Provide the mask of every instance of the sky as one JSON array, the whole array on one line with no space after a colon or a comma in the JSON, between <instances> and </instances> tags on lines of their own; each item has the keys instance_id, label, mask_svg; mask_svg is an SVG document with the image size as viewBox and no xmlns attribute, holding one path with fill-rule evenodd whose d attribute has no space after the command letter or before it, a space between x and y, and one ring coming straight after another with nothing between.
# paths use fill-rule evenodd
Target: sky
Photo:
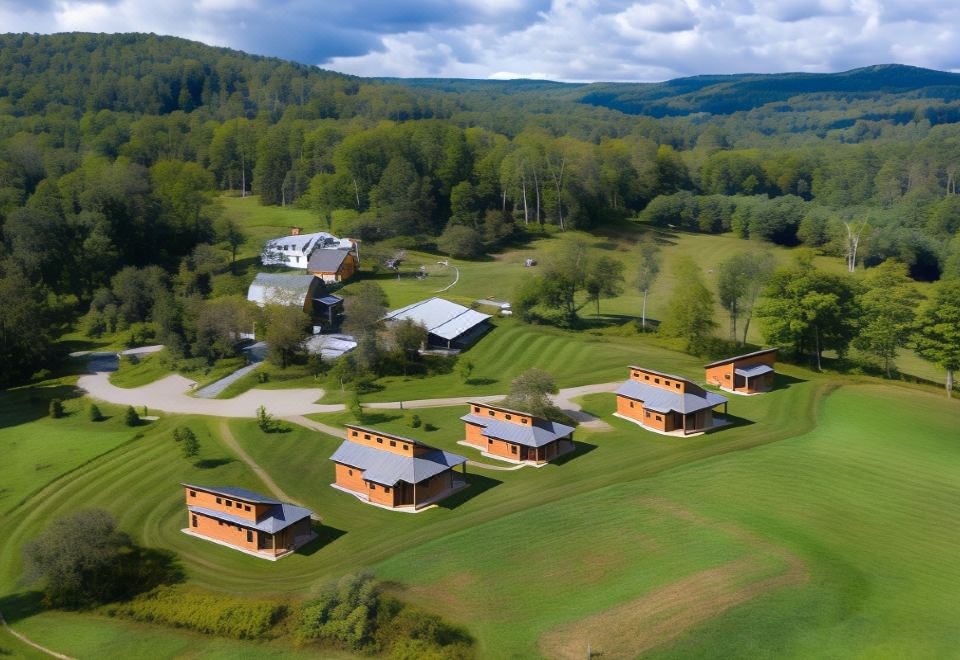
<instances>
[{"instance_id":1,"label":"sky","mask_svg":"<svg viewBox=\"0 0 960 660\"><path fill-rule=\"evenodd\" d=\"M833 72L874 64L899 63L960 72L960 3L955 0L507 0L0 0L0 30L14 32L151 32L178 36L264 55L276 56L360 76L507 78L542 78L564 81L657 81L697 74L788 71Z\"/></svg>"}]
</instances>

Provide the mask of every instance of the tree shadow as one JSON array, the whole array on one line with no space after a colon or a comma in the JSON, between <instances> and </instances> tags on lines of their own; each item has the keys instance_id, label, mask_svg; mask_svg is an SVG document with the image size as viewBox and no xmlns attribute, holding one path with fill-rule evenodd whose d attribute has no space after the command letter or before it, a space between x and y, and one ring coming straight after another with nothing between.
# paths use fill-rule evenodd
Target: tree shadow
<instances>
[{"instance_id":1,"label":"tree shadow","mask_svg":"<svg viewBox=\"0 0 960 660\"><path fill-rule=\"evenodd\" d=\"M33 591L22 592L0 597L0 611L8 624L13 624L19 621L30 617L44 611L43 596L41 591Z\"/></svg>"},{"instance_id":2,"label":"tree shadow","mask_svg":"<svg viewBox=\"0 0 960 660\"><path fill-rule=\"evenodd\" d=\"M311 521L311 529L318 535L315 539L297 549L295 554L301 554L309 557L346 534L347 532L338 528L326 525L316 521Z\"/></svg>"},{"instance_id":3,"label":"tree shadow","mask_svg":"<svg viewBox=\"0 0 960 660\"><path fill-rule=\"evenodd\" d=\"M483 385L491 385L500 382L496 379L488 378L470 378L465 381L465 384L470 385L478 386Z\"/></svg>"},{"instance_id":4,"label":"tree shadow","mask_svg":"<svg viewBox=\"0 0 960 660\"><path fill-rule=\"evenodd\" d=\"M597 449L597 445L584 442L580 440L574 440L574 450L560 456L551 462L553 463L551 464L559 466L564 465L585 455L588 454Z\"/></svg>"},{"instance_id":5,"label":"tree shadow","mask_svg":"<svg viewBox=\"0 0 960 660\"><path fill-rule=\"evenodd\" d=\"M806 380L793 376L777 372L774 372L774 378L773 391L789 389L792 386L801 383L807 382Z\"/></svg>"},{"instance_id":6,"label":"tree shadow","mask_svg":"<svg viewBox=\"0 0 960 660\"><path fill-rule=\"evenodd\" d=\"M213 469L231 463L236 462L236 460L232 458L216 458L214 459L205 459L199 460L194 463L194 466L200 469Z\"/></svg>"},{"instance_id":7,"label":"tree shadow","mask_svg":"<svg viewBox=\"0 0 960 660\"><path fill-rule=\"evenodd\" d=\"M30 387L22 389L0 392L0 428L11 427L31 422L48 416L50 400L56 398L62 401L79 398L83 394L78 388L66 385L57 385L46 387Z\"/></svg>"},{"instance_id":8,"label":"tree shadow","mask_svg":"<svg viewBox=\"0 0 960 660\"><path fill-rule=\"evenodd\" d=\"M468 486L462 490L447 498L438 503L440 507L451 510L455 509L476 497L503 483L501 480L474 472L468 472L466 476Z\"/></svg>"}]
</instances>

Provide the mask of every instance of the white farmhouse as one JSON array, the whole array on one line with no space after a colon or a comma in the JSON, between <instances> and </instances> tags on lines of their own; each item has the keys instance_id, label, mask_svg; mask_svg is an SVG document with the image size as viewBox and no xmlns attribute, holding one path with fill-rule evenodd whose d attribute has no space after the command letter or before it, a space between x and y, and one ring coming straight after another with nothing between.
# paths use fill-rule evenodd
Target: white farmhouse
<instances>
[{"instance_id":1,"label":"white farmhouse","mask_svg":"<svg viewBox=\"0 0 960 660\"><path fill-rule=\"evenodd\" d=\"M265 265L280 265L292 268L306 269L311 253L318 249L330 249L349 250L355 248L351 240L338 238L326 232L319 232L304 234L299 227L293 227L290 235L273 239L267 241L261 255L261 262Z\"/></svg>"}]
</instances>

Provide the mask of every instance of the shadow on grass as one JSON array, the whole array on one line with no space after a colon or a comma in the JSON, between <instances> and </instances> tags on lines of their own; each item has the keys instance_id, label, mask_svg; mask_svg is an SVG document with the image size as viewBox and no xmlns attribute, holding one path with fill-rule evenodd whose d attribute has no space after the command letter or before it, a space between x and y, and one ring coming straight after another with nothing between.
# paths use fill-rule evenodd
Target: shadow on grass
<instances>
[{"instance_id":1,"label":"shadow on grass","mask_svg":"<svg viewBox=\"0 0 960 660\"><path fill-rule=\"evenodd\" d=\"M553 465L561 466L566 464L597 449L597 445L584 442L579 440L575 440L575 446L574 450L559 457L552 461Z\"/></svg>"},{"instance_id":2,"label":"shadow on grass","mask_svg":"<svg viewBox=\"0 0 960 660\"><path fill-rule=\"evenodd\" d=\"M217 458L215 459L205 459L199 460L194 463L194 466L200 469L212 469L231 463L236 462L236 460L232 458Z\"/></svg>"},{"instance_id":3,"label":"shadow on grass","mask_svg":"<svg viewBox=\"0 0 960 660\"><path fill-rule=\"evenodd\" d=\"M503 481L475 472L468 472L466 476L468 487L438 503L440 507L452 510L457 508L467 502L476 497L501 484Z\"/></svg>"},{"instance_id":4,"label":"shadow on grass","mask_svg":"<svg viewBox=\"0 0 960 660\"><path fill-rule=\"evenodd\" d=\"M81 397L83 392L72 386L59 385L50 387L36 386L0 393L0 428L18 426L48 416L50 400L55 398L65 401Z\"/></svg>"},{"instance_id":5,"label":"shadow on grass","mask_svg":"<svg viewBox=\"0 0 960 660\"><path fill-rule=\"evenodd\" d=\"M756 423L755 421L727 413L724 415L718 415L718 418L728 422L726 425L710 429L705 431L706 434L720 432L728 429L748 426Z\"/></svg>"},{"instance_id":6,"label":"shadow on grass","mask_svg":"<svg viewBox=\"0 0 960 660\"><path fill-rule=\"evenodd\" d=\"M806 380L785 374L775 372L774 377L774 383L773 390L778 390L787 389L796 384L807 382Z\"/></svg>"},{"instance_id":7,"label":"shadow on grass","mask_svg":"<svg viewBox=\"0 0 960 660\"><path fill-rule=\"evenodd\" d=\"M496 379L490 378L470 378L465 381L465 384L470 385L476 386L487 385L491 385L500 382Z\"/></svg>"},{"instance_id":8,"label":"shadow on grass","mask_svg":"<svg viewBox=\"0 0 960 660\"><path fill-rule=\"evenodd\" d=\"M296 554L301 554L306 556L310 556L345 535L346 531L314 521L311 521L311 529L317 534L317 538L305 545L297 549Z\"/></svg>"},{"instance_id":9,"label":"shadow on grass","mask_svg":"<svg viewBox=\"0 0 960 660\"><path fill-rule=\"evenodd\" d=\"M0 611L8 624L12 624L40 613L46 609L43 604L43 594L38 591L28 591L0 597Z\"/></svg>"}]
</instances>

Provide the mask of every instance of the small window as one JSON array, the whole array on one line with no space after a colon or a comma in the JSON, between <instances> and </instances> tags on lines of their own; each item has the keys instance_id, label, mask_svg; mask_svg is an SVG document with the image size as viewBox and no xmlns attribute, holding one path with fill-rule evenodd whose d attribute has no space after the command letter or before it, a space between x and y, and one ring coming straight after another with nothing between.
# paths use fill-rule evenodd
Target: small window
<instances>
[{"instance_id":1,"label":"small window","mask_svg":"<svg viewBox=\"0 0 960 660\"><path fill-rule=\"evenodd\" d=\"M629 407L632 408L634 408L634 402L632 401L629 402Z\"/></svg>"},{"instance_id":2,"label":"small window","mask_svg":"<svg viewBox=\"0 0 960 660\"><path fill-rule=\"evenodd\" d=\"M495 416L495 411L493 410L488 410L488 415L492 417Z\"/></svg>"},{"instance_id":3,"label":"small window","mask_svg":"<svg viewBox=\"0 0 960 660\"><path fill-rule=\"evenodd\" d=\"M678 390L679 389L681 388L681 384L680 383L676 383L675 386Z\"/></svg>"},{"instance_id":4,"label":"small window","mask_svg":"<svg viewBox=\"0 0 960 660\"><path fill-rule=\"evenodd\" d=\"M670 386L671 385L671 381L669 380L665 380L664 383L666 386Z\"/></svg>"},{"instance_id":5,"label":"small window","mask_svg":"<svg viewBox=\"0 0 960 660\"><path fill-rule=\"evenodd\" d=\"M197 517L196 515L192 515L192 527L196 527L198 526L198 522Z\"/></svg>"},{"instance_id":6,"label":"small window","mask_svg":"<svg viewBox=\"0 0 960 660\"><path fill-rule=\"evenodd\" d=\"M189 492L189 496L192 497L196 497L196 492L192 490L190 491Z\"/></svg>"},{"instance_id":7,"label":"small window","mask_svg":"<svg viewBox=\"0 0 960 660\"><path fill-rule=\"evenodd\" d=\"M220 497L216 497L216 503L221 505L222 501Z\"/></svg>"},{"instance_id":8,"label":"small window","mask_svg":"<svg viewBox=\"0 0 960 660\"><path fill-rule=\"evenodd\" d=\"M233 506L233 502L231 500L227 500L226 499L225 504L227 507L231 507Z\"/></svg>"},{"instance_id":9,"label":"small window","mask_svg":"<svg viewBox=\"0 0 960 660\"><path fill-rule=\"evenodd\" d=\"M249 544L253 541L253 535L251 530L247 530L246 535L246 540Z\"/></svg>"},{"instance_id":10,"label":"small window","mask_svg":"<svg viewBox=\"0 0 960 660\"><path fill-rule=\"evenodd\" d=\"M654 382L657 384L661 383L660 382L660 379L658 378L654 378Z\"/></svg>"},{"instance_id":11,"label":"small window","mask_svg":"<svg viewBox=\"0 0 960 660\"><path fill-rule=\"evenodd\" d=\"M656 416L656 421L662 421L662 417L659 415Z\"/></svg>"},{"instance_id":12,"label":"small window","mask_svg":"<svg viewBox=\"0 0 960 660\"><path fill-rule=\"evenodd\" d=\"M644 375L645 380L650 380L650 376L647 374Z\"/></svg>"},{"instance_id":13,"label":"small window","mask_svg":"<svg viewBox=\"0 0 960 660\"><path fill-rule=\"evenodd\" d=\"M505 417L506 420L508 421L512 420L512 416L510 414L506 414Z\"/></svg>"},{"instance_id":14,"label":"small window","mask_svg":"<svg viewBox=\"0 0 960 660\"><path fill-rule=\"evenodd\" d=\"M402 447L403 450L407 450L409 449L409 445L405 444L403 444Z\"/></svg>"},{"instance_id":15,"label":"small window","mask_svg":"<svg viewBox=\"0 0 960 660\"><path fill-rule=\"evenodd\" d=\"M352 469L348 469L348 474L349 476L353 476L353 471Z\"/></svg>"},{"instance_id":16,"label":"small window","mask_svg":"<svg viewBox=\"0 0 960 660\"><path fill-rule=\"evenodd\" d=\"M488 438L488 444L491 445L492 445L494 441L493 440L492 438Z\"/></svg>"},{"instance_id":17,"label":"small window","mask_svg":"<svg viewBox=\"0 0 960 660\"><path fill-rule=\"evenodd\" d=\"M383 444L383 439L379 437L377 439L376 437L376 442L380 444Z\"/></svg>"},{"instance_id":18,"label":"small window","mask_svg":"<svg viewBox=\"0 0 960 660\"><path fill-rule=\"evenodd\" d=\"M521 423L526 424L528 422L527 418L521 418Z\"/></svg>"},{"instance_id":19,"label":"small window","mask_svg":"<svg viewBox=\"0 0 960 660\"><path fill-rule=\"evenodd\" d=\"M244 505L244 510L247 511L251 511L251 506L249 505Z\"/></svg>"},{"instance_id":20,"label":"small window","mask_svg":"<svg viewBox=\"0 0 960 660\"><path fill-rule=\"evenodd\" d=\"M518 453L518 449L516 445L511 445L511 452L512 454L516 454Z\"/></svg>"},{"instance_id":21,"label":"small window","mask_svg":"<svg viewBox=\"0 0 960 660\"><path fill-rule=\"evenodd\" d=\"M376 491L376 486L375 484L371 482L369 485L371 491L372 490Z\"/></svg>"},{"instance_id":22,"label":"small window","mask_svg":"<svg viewBox=\"0 0 960 660\"><path fill-rule=\"evenodd\" d=\"M645 417L650 419L651 415L650 411L645 411Z\"/></svg>"},{"instance_id":23,"label":"small window","mask_svg":"<svg viewBox=\"0 0 960 660\"><path fill-rule=\"evenodd\" d=\"M218 526L223 526L223 521L218 520Z\"/></svg>"},{"instance_id":24,"label":"small window","mask_svg":"<svg viewBox=\"0 0 960 660\"><path fill-rule=\"evenodd\" d=\"M730 380L730 374L725 374L724 377L726 380Z\"/></svg>"},{"instance_id":25,"label":"small window","mask_svg":"<svg viewBox=\"0 0 960 660\"><path fill-rule=\"evenodd\" d=\"M481 411L479 406L474 406L474 411L475 413L479 413Z\"/></svg>"},{"instance_id":26,"label":"small window","mask_svg":"<svg viewBox=\"0 0 960 660\"><path fill-rule=\"evenodd\" d=\"M389 444L390 444L391 447L396 447L396 443L394 440L390 440Z\"/></svg>"},{"instance_id":27,"label":"small window","mask_svg":"<svg viewBox=\"0 0 960 660\"><path fill-rule=\"evenodd\" d=\"M384 492L387 494L389 494L391 489L389 486L385 486L384 488Z\"/></svg>"},{"instance_id":28,"label":"small window","mask_svg":"<svg viewBox=\"0 0 960 660\"><path fill-rule=\"evenodd\" d=\"M352 436L354 437L358 437L359 433L355 430L352 431Z\"/></svg>"},{"instance_id":29,"label":"small window","mask_svg":"<svg viewBox=\"0 0 960 660\"><path fill-rule=\"evenodd\" d=\"M370 434L366 434L366 432L363 437L364 437L365 440L370 440L371 438Z\"/></svg>"}]
</instances>

